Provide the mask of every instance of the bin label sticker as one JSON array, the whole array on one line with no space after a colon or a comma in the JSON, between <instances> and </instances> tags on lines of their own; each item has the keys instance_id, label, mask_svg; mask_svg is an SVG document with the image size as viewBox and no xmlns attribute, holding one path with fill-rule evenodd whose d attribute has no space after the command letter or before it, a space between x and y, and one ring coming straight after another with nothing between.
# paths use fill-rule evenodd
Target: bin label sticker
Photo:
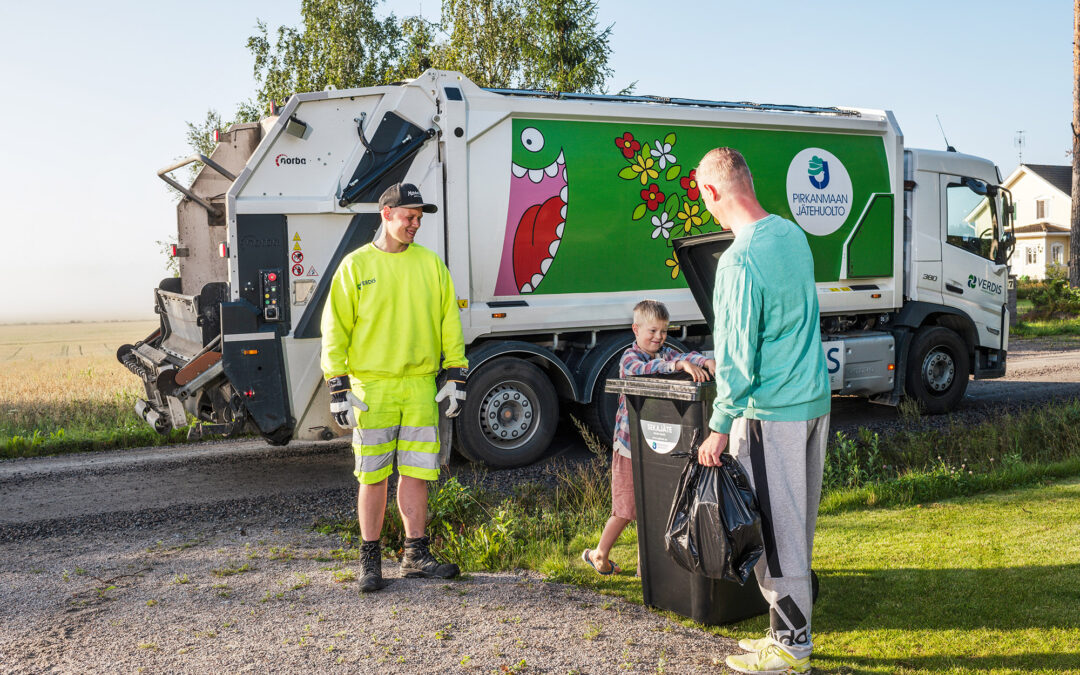
<instances>
[{"instance_id":1,"label":"bin label sticker","mask_svg":"<svg viewBox=\"0 0 1080 675\"><path fill-rule=\"evenodd\" d=\"M681 426L674 424L654 422L642 419L640 423L646 443L650 449L659 454L668 454L675 448L678 443L681 433Z\"/></svg>"}]
</instances>

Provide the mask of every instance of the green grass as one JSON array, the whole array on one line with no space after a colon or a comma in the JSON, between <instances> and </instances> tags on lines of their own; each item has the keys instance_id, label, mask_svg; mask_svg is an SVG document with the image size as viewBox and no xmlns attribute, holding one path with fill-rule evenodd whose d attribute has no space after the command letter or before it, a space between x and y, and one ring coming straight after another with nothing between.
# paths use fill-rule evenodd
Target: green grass
<instances>
[{"instance_id":1,"label":"green grass","mask_svg":"<svg viewBox=\"0 0 1080 675\"><path fill-rule=\"evenodd\" d=\"M1020 321L1010 328L1010 336L1023 338L1046 337L1065 335L1080 335L1080 316L1066 319L1046 319L1042 320Z\"/></svg>"}]
</instances>

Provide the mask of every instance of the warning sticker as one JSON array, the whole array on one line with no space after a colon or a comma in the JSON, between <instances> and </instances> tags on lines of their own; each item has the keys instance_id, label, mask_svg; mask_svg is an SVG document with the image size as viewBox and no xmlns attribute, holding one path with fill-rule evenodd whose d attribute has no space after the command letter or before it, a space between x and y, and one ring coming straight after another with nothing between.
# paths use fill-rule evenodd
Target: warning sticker
<instances>
[{"instance_id":1,"label":"warning sticker","mask_svg":"<svg viewBox=\"0 0 1080 675\"><path fill-rule=\"evenodd\" d=\"M316 270L312 265L307 272L307 276L312 277L319 276Z\"/></svg>"},{"instance_id":2,"label":"warning sticker","mask_svg":"<svg viewBox=\"0 0 1080 675\"><path fill-rule=\"evenodd\" d=\"M668 454L675 448L681 435L681 425L653 422L642 419L640 423L643 435L648 447L658 454Z\"/></svg>"},{"instance_id":3,"label":"warning sticker","mask_svg":"<svg viewBox=\"0 0 1080 675\"><path fill-rule=\"evenodd\" d=\"M292 274L295 276L302 276L304 273L304 266L300 264L294 264L292 267Z\"/></svg>"},{"instance_id":4,"label":"warning sticker","mask_svg":"<svg viewBox=\"0 0 1080 675\"><path fill-rule=\"evenodd\" d=\"M302 241L298 232L295 232L292 241L296 241L297 242Z\"/></svg>"},{"instance_id":5,"label":"warning sticker","mask_svg":"<svg viewBox=\"0 0 1080 675\"><path fill-rule=\"evenodd\" d=\"M301 243L298 242L294 243L293 250L296 251L300 251L301 249L300 244Z\"/></svg>"},{"instance_id":6,"label":"warning sticker","mask_svg":"<svg viewBox=\"0 0 1080 675\"><path fill-rule=\"evenodd\" d=\"M301 263L304 257L302 252L297 250L291 254L291 258L294 263Z\"/></svg>"}]
</instances>

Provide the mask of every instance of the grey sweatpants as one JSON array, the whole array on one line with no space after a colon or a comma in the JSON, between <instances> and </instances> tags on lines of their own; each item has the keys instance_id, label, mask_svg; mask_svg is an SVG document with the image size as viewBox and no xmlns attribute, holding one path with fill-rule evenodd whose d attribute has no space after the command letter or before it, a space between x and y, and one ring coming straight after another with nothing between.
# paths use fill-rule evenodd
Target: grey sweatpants
<instances>
[{"instance_id":1,"label":"grey sweatpants","mask_svg":"<svg viewBox=\"0 0 1080 675\"><path fill-rule=\"evenodd\" d=\"M809 656L813 647L811 628L812 598L810 574L813 542L820 496L825 452L829 428L829 414L807 421L765 421L742 418L735 419L729 438L730 451L747 473L754 488L762 515L764 554L755 567L755 573L762 593L770 606L770 637L797 658Z\"/></svg>"}]
</instances>

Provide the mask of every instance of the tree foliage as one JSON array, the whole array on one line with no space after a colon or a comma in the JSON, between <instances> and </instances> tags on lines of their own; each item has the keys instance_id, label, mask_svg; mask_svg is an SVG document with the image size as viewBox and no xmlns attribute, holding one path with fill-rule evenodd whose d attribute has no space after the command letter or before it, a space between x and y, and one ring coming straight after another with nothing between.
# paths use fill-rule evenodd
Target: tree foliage
<instances>
[{"instance_id":1,"label":"tree foliage","mask_svg":"<svg viewBox=\"0 0 1080 675\"><path fill-rule=\"evenodd\" d=\"M293 93L379 85L416 77L429 68L460 71L481 87L525 88L596 93L603 92L613 72L610 66L612 25L602 28L597 23L597 6L594 0L442 0L440 22L431 22L417 15L399 19L392 13L380 19L376 11L381 0L302 0L300 27L279 26L273 34L262 20L256 22L256 33L248 38L247 46L254 59L254 75L258 86L254 96L238 106L233 122L256 121L268 113L271 100L282 105ZM212 148L211 130L230 126L212 109L202 123L188 123L188 138L192 148L205 153Z\"/></svg>"}]
</instances>

